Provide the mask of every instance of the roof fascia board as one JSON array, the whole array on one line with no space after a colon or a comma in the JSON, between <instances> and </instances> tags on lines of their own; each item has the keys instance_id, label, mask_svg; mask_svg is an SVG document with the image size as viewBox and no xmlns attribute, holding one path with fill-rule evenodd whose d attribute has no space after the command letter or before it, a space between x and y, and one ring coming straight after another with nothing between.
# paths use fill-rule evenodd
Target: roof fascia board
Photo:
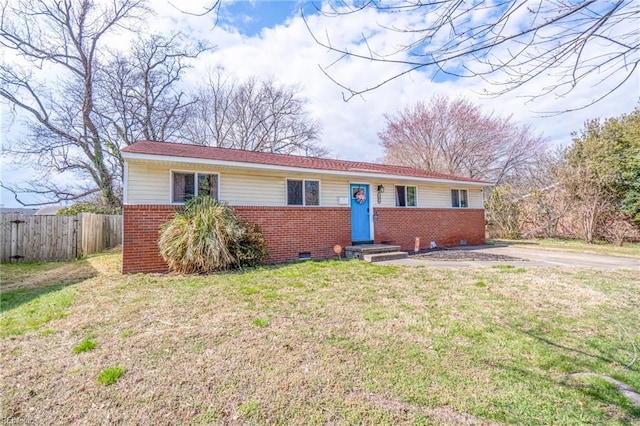
<instances>
[{"instance_id":1,"label":"roof fascia board","mask_svg":"<svg viewBox=\"0 0 640 426\"><path fill-rule=\"evenodd\" d=\"M375 172L353 171L344 171L321 169L297 167L233 161L205 159L198 158L136 153L122 152L122 158L126 160L142 160L166 162L224 166L245 168L261 170L274 170L292 172L301 172L339 176L362 177L367 177L383 179L390 179L412 181L420 181L474 186L485 187L494 185L490 183L448 179L409 176Z\"/></svg>"}]
</instances>

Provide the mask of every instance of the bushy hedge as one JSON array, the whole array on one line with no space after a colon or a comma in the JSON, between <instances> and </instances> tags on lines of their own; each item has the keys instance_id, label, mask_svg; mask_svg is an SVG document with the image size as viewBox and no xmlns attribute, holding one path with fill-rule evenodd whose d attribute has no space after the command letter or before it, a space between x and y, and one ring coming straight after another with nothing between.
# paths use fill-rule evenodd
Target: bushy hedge
<instances>
[{"instance_id":1,"label":"bushy hedge","mask_svg":"<svg viewBox=\"0 0 640 426\"><path fill-rule=\"evenodd\" d=\"M91 213L98 214L117 215L122 214L121 209L117 207L108 207L102 206L98 204L90 202L78 202L68 206L62 207L57 211L56 215L61 216L74 216L80 213Z\"/></svg>"},{"instance_id":2,"label":"bushy hedge","mask_svg":"<svg viewBox=\"0 0 640 426\"><path fill-rule=\"evenodd\" d=\"M180 273L205 273L260 264L268 255L264 238L258 226L254 224L241 224L232 207L224 203L219 203L209 196L198 196L186 202L184 208L177 211L172 219L161 227L159 246L161 255L171 270Z\"/></svg>"}]
</instances>

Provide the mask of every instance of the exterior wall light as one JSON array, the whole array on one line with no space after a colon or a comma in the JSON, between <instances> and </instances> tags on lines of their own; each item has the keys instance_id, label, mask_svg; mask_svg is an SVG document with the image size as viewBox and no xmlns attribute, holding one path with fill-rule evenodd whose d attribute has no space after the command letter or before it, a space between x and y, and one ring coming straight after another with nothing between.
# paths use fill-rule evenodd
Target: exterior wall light
<instances>
[{"instance_id":1,"label":"exterior wall light","mask_svg":"<svg viewBox=\"0 0 640 426\"><path fill-rule=\"evenodd\" d=\"M382 185L378 185L377 190L378 193L384 193L384 186Z\"/></svg>"}]
</instances>

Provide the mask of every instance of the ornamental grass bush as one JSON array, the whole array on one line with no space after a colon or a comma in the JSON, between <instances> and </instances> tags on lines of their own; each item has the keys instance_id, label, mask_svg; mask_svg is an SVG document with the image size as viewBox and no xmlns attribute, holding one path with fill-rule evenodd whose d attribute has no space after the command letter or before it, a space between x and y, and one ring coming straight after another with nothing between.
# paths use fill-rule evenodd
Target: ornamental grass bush
<instances>
[{"instance_id":1,"label":"ornamental grass bush","mask_svg":"<svg viewBox=\"0 0 640 426\"><path fill-rule=\"evenodd\" d=\"M247 267L256 266L262 263L268 256L268 251L266 247L266 242L258 224L248 223L243 227L243 231L236 244L236 253L241 267Z\"/></svg>"},{"instance_id":2,"label":"ornamental grass bush","mask_svg":"<svg viewBox=\"0 0 640 426\"><path fill-rule=\"evenodd\" d=\"M185 274L192 273L206 273L245 266L253 266L262 262L268 255L264 239L257 225L242 226L231 207L225 203L219 203L210 196L197 196L186 202L184 208L176 212L173 218L162 226L158 243L161 255L171 271Z\"/></svg>"}]
</instances>

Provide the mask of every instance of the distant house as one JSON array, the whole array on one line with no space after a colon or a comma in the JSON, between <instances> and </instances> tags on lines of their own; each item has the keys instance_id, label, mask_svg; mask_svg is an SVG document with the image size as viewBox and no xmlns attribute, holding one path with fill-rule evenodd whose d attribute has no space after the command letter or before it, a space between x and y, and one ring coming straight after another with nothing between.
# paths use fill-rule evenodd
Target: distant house
<instances>
[{"instance_id":1,"label":"distant house","mask_svg":"<svg viewBox=\"0 0 640 426\"><path fill-rule=\"evenodd\" d=\"M52 216L56 215L58 211L63 207L59 206L44 206L37 210L34 214L34 215L45 216Z\"/></svg>"},{"instance_id":2,"label":"distant house","mask_svg":"<svg viewBox=\"0 0 640 426\"><path fill-rule=\"evenodd\" d=\"M256 152L153 141L139 141L121 150L124 161L124 190L123 273L167 271L157 246L160 226L190 197L204 192L233 206L239 216L260 226L267 242L272 263L294 260L302 257L325 258L333 256L333 245L347 246L356 243L389 243L400 245L403 250L413 250L416 236L420 238L420 247L429 247L432 241L439 246L450 246L483 244L485 240L483 189L489 182L406 167L318 158Z\"/></svg>"},{"instance_id":3,"label":"distant house","mask_svg":"<svg viewBox=\"0 0 640 426\"><path fill-rule=\"evenodd\" d=\"M14 213L21 214L25 216L29 216L35 214L38 210L37 208L33 208L13 207L0 207L0 213Z\"/></svg>"}]
</instances>

